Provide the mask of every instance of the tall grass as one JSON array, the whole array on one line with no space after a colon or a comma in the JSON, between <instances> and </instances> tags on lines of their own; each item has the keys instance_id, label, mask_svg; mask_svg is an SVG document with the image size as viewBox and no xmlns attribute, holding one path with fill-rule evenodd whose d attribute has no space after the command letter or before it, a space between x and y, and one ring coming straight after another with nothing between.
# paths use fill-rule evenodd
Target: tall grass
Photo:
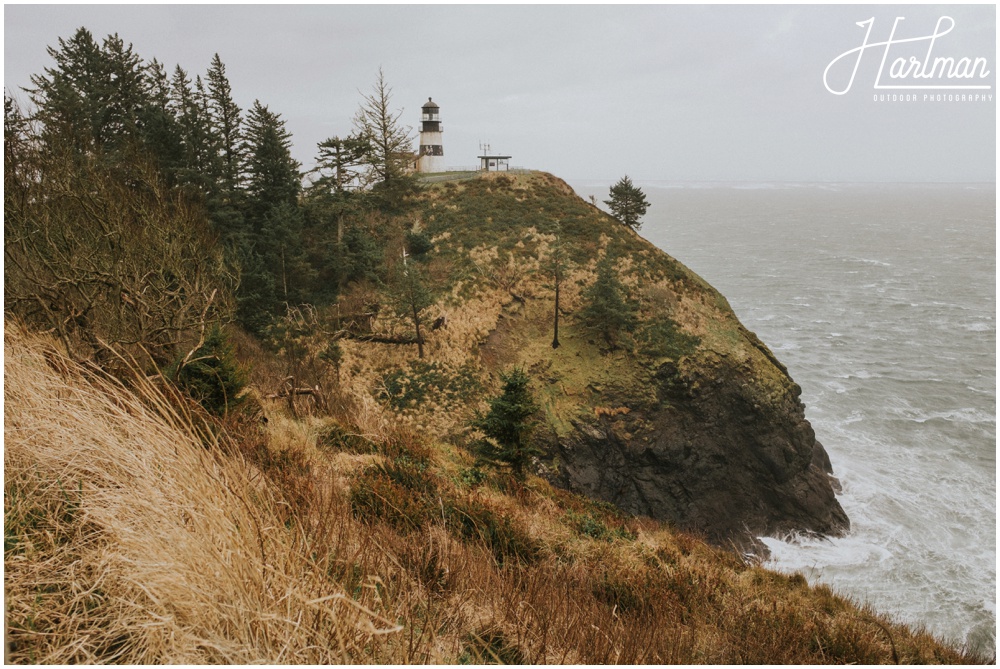
<instances>
[{"instance_id":1,"label":"tall grass","mask_svg":"<svg viewBox=\"0 0 1000 669\"><path fill-rule=\"evenodd\" d=\"M323 662L347 660L397 628L396 620L345 594L339 584L317 568L309 538L260 474L240 459L210 445L192 417L179 412L153 384L139 376L133 389L71 362L15 326L8 326L5 337L5 555L10 653L12 661L68 663L107 661L134 663L165 662ZM310 500L324 504L326 547L348 549L352 541L340 500L333 493Z\"/></svg>"},{"instance_id":2,"label":"tall grass","mask_svg":"<svg viewBox=\"0 0 1000 669\"><path fill-rule=\"evenodd\" d=\"M797 578L775 574L649 520L620 520L601 506L533 480L523 489L487 481L465 482L445 451L423 444L376 412L355 412L351 427L313 429L278 415L268 425L212 423L152 380L137 375L127 385L64 358L46 341L9 322L5 336L5 576L9 661L17 663L360 663L809 663L968 662L977 660ZM358 509L388 509L388 489L411 492L422 501L405 523L386 510L366 514ZM370 496L353 505L349 490Z\"/></svg>"}]
</instances>

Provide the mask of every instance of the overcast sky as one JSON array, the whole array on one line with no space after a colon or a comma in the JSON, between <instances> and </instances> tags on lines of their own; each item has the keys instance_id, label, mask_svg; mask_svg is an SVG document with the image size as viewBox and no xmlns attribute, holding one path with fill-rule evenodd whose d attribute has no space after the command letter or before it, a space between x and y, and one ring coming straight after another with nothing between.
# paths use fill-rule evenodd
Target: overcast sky
<instances>
[{"instance_id":1,"label":"overcast sky","mask_svg":"<svg viewBox=\"0 0 1000 669\"><path fill-rule=\"evenodd\" d=\"M84 25L99 39L116 32L142 57L203 74L217 51L226 65L237 103L246 110L256 98L283 116L293 136L295 157L310 168L318 141L348 132L362 92L369 92L381 65L406 122L417 129L421 104L431 95L441 108L446 165L474 165L481 140L513 158L512 165L550 171L566 179L615 179L626 173L635 178L692 181L996 181L996 6L529 6L391 6L5 5L5 90L16 92L52 61L45 50ZM934 56L986 57L988 76L973 82L991 88L956 92L994 96L987 102L930 102L922 98L941 91L875 91L883 49L866 49L850 91L836 96L824 87L824 69L839 55L861 45L866 30L856 23L874 17L869 43L888 39L895 17L902 17L895 38L930 36L942 15L954 18L954 29L933 43ZM837 91L848 83L854 62L850 56L831 69L828 84ZM883 84L895 55L924 57L930 40L896 48L883 70ZM876 102L878 93L915 95L911 102ZM931 83L968 84L970 79L935 80Z\"/></svg>"}]
</instances>

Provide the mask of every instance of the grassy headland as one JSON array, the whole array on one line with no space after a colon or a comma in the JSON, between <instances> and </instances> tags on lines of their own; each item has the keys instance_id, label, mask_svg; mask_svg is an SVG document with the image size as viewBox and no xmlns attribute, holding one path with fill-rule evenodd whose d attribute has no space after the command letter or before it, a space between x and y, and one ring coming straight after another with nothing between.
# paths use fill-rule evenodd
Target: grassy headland
<instances>
[{"instance_id":1,"label":"grassy headland","mask_svg":"<svg viewBox=\"0 0 1000 669\"><path fill-rule=\"evenodd\" d=\"M523 485L501 470L481 466L469 450L468 418L495 389L497 373L516 365L528 369L544 412L540 436L557 442L588 424L638 441L656 426L627 422L683 396L661 392L647 370L668 364L685 384L710 384L709 371L735 360L762 414L781 410L793 384L763 346L742 328L721 296L689 271L577 197L555 177L533 174L429 185L405 226L430 236L434 246L420 262L433 286L432 315L446 315L446 326L427 332L426 357L418 360L414 346L344 337L337 366L309 378L326 344L316 332L297 333L296 370L318 390L315 395L268 398L286 375L291 345L274 355L243 333L229 332L251 374L253 399L238 413L218 419L186 399L161 378L136 371L113 376L68 358L54 341L7 319L5 341L5 577L10 662L241 663L813 663L974 662L975 658L799 577L779 574L662 521L628 515L613 506L555 487L548 481L560 458L544 459ZM613 252L622 279L638 298L638 323L628 347L612 349L574 317L601 255ZM560 348L551 349L551 281L545 268L557 244L566 256ZM366 332L400 340L410 324L384 309L373 316ZM372 289L359 286L342 304L364 304Z\"/></svg>"}]
</instances>

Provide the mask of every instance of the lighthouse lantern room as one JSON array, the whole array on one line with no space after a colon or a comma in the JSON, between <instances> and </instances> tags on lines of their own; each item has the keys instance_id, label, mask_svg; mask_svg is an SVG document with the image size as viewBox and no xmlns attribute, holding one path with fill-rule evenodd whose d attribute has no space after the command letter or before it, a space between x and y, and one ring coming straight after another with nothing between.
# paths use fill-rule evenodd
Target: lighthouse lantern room
<instances>
[{"instance_id":1,"label":"lighthouse lantern room","mask_svg":"<svg viewBox=\"0 0 1000 669\"><path fill-rule=\"evenodd\" d=\"M443 159L443 145L442 138L443 128L440 120L439 107L430 97L422 107L419 154L417 169L420 173L444 172Z\"/></svg>"}]
</instances>

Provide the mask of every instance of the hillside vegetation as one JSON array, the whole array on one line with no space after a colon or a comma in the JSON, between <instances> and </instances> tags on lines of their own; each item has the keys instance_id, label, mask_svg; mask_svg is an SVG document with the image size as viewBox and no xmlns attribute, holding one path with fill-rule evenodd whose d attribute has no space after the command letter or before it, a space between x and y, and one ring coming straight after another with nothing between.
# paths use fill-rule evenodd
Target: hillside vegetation
<instances>
[{"instance_id":1,"label":"hillside vegetation","mask_svg":"<svg viewBox=\"0 0 1000 669\"><path fill-rule=\"evenodd\" d=\"M776 574L653 521L626 518L610 508L555 489L536 477L522 488L499 474L474 475L467 454L416 437L373 407L345 416L295 421L276 413L267 424L223 424L179 400L160 380L137 374L125 384L65 357L52 342L8 320L5 336L5 567L10 662L243 663L411 662L714 663L965 662L973 659L794 576Z\"/></svg>"},{"instance_id":2,"label":"hillside vegetation","mask_svg":"<svg viewBox=\"0 0 1000 669\"><path fill-rule=\"evenodd\" d=\"M799 388L767 348L740 324L724 297L689 269L580 197L553 175L535 172L512 175L492 173L473 180L429 184L415 197L409 213L398 220L408 237L419 235L429 241L426 250L409 258L407 267L432 296L423 303L423 345L417 351L413 315L406 310L372 309L364 323L341 324L342 310L327 312L328 332L345 327L350 335L339 342L339 384L355 396L373 396L387 405L403 423L428 436L467 448L475 441L468 425L505 370L524 368L543 410L535 440L545 448L533 471L550 482L611 503L631 514L654 517L702 534L717 544L753 547L755 533L776 535L791 531L838 534L849 524L834 496L827 456L804 417ZM385 304L379 292L358 284L347 290L341 304ZM602 275L617 305L592 315ZM406 246L402 241L385 253L398 264ZM437 330L426 327L434 319L445 324ZM559 331L555 332L557 280Z\"/></svg>"},{"instance_id":3,"label":"hillside vegetation","mask_svg":"<svg viewBox=\"0 0 1000 669\"><path fill-rule=\"evenodd\" d=\"M318 144L317 168L303 176L282 118L258 100L245 112L235 104L222 59L216 54L204 76L143 59L115 34L99 42L84 27L48 51L54 63L33 78L27 106L5 94L4 179L4 503L7 660L17 663L800 663L963 662L977 659L804 581L763 569L751 555L760 535L843 533L850 523L836 499L829 460L804 416L799 388L767 348L740 324L724 298L693 273L545 173L493 174L422 181L408 172L410 140L381 71L347 130ZM516 411L493 414L509 385L517 388Z\"/></svg>"}]
</instances>

